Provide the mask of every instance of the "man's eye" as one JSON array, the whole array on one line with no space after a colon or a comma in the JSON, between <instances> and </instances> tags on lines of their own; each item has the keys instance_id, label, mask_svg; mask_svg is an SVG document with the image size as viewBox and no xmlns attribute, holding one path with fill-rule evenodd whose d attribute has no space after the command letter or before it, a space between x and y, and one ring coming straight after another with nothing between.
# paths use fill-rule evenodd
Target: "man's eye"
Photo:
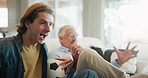
<instances>
[{"instance_id":1,"label":"man's eye","mask_svg":"<svg viewBox=\"0 0 148 78\"><path fill-rule=\"evenodd\" d=\"M70 34L67 36L72 37L76 37L78 35L76 34Z\"/></svg>"},{"instance_id":2,"label":"man's eye","mask_svg":"<svg viewBox=\"0 0 148 78\"><path fill-rule=\"evenodd\" d=\"M54 24L50 23L49 26L52 26Z\"/></svg>"},{"instance_id":3,"label":"man's eye","mask_svg":"<svg viewBox=\"0 0 148 78\"><path fill-rule=\"evenodd\" d=\"M40 24L47 24L44 22L40 22Z\"/></svg>"}]
</instances>

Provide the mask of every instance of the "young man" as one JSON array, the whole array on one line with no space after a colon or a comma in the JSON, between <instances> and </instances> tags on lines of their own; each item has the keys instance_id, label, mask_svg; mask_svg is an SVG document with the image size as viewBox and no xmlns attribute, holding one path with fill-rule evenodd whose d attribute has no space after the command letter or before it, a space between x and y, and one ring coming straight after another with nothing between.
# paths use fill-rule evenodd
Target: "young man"
<instances>
[{"instance_id":1,"label":"young man","mask_svg":"<svg viewBox=\"0 0 148 78\"><path fill-rule=\"evenodd\" d=\"M47 6L41 3L36 3L29 7L20 21L20 25L18 28L18 34L15 36L3 39L0 39L0 78L47 78L47 63L48 53L47 48L44 42L45 38L47 37L53 23L53 11Z\"/></svg>"}]
</instances>

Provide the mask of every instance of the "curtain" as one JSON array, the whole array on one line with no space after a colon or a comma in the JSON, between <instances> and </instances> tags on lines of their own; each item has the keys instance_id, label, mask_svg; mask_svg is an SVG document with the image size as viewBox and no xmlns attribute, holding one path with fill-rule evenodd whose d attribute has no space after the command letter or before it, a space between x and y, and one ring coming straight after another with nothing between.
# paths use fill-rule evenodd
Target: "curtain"
<instances>
[{"instance_id":1,"label":"curtain","mask_svg":"<svg viewBox=\"0 0 148 78\"><path fill-rule=\"evenodd\" d=\"M103 19L104 21L103 16L103 8L104 10L103 2L104 4L103 0L83 0L83 36L86 37L94 37L99 39L103 39Z\"/></svg>"}]
</instances>

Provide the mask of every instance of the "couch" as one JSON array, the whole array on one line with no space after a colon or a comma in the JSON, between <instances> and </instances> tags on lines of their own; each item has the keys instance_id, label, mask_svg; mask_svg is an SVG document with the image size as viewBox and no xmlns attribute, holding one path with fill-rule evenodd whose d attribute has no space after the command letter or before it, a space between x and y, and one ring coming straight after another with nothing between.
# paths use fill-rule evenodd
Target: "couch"
<instances>
[{"instance_id":1,"label":"couch","mask_svg":"<svg viewBox=\"0 0 148 78\"><path fill-rule=\"evenodd\" d=\"M95 38L89 37L84 37L82 38L78 38L78 44L85 48L90 48L90 46L93 46L102 48L103 52L103 53L107 50L104 46L101 40ZM147 72L148 74L148 60L147 62L148 57L142 57L145 59L142 59L142 60L138 58L137 61L136 67L137 66L136 74L139 73ZM45 41L47 45L49 52L51 52L56 49L59 48L60 44L58 38L47 38ZM111 54L113 55L109 58L112 60L114 60L117 56L115 52Z\"/></svg>"}]
</instances>

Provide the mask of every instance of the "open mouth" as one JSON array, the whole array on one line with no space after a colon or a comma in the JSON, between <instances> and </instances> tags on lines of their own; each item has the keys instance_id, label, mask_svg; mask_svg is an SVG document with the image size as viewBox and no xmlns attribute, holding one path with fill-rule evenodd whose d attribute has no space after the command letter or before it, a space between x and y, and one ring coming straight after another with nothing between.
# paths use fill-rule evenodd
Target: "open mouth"
<instances>
[{"instance_id":1,"label":"open mouth","mask_svg":"<svg viewBox=\"0 0 148 78\"><path fill-rule=\"evenodd\" d=\"M46 37L47 36L49 36L47 34L43 34L41 33L40 35L42 39Z\"/></svg>"},{"instance_id":2,"label":"open mouth","mask_svg":"<svg viewBox=\"0 0 148 78\"><path fill-rule=\"evenodd\" d=\"M71 44L77 44L77 41L72 41Z\"/></svg>"}]
</instances>

